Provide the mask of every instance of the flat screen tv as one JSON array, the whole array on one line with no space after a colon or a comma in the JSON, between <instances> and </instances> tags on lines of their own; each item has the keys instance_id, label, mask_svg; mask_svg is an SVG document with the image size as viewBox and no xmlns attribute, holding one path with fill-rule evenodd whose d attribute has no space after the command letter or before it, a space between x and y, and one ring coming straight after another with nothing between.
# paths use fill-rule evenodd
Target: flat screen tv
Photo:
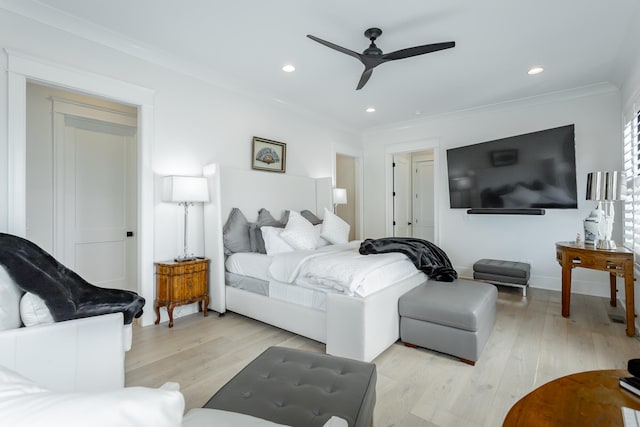
<instances>
[{"instance_id":1,"label":"flat screen tv","mask_svg":"<svg viewBox=\"0 0 640 427\"><path fill-rule=\"evenodd\" d=\"M496 210L505 209L576 209L577 205L574 124L447 150L447 157L450 203L451 208L463 208Z\"/></svg>"}]
</instances>

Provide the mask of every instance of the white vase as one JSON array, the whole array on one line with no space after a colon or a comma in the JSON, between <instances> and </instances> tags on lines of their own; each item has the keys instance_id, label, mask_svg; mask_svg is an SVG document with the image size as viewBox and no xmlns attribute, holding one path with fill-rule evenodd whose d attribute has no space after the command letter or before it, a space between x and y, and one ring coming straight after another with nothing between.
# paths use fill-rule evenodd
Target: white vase
<instances>
[{"instance_id":1,"label":"white vase","mask_svg":"<svg viewBox=\"0 0 640 427\"><path fill-rule=\"evenodd\" d=\"M583 221L584 227L585 244L595 244L596 240L604 239L604 222L605 224L604 216L604 212L600 208L600 203L596 208L590 212L589 216Z\"/></svg>"}]
</instances>

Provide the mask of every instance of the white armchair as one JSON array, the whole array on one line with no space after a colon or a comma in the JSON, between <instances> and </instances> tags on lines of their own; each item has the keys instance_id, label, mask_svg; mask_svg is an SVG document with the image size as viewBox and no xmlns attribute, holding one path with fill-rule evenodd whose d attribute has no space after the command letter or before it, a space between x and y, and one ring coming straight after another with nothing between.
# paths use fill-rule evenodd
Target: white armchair
<instances>
[{"instance_id":1,"label":"white armchair","mask_svg":"<svg viewBox=\"0 0 640 427\"><path fill-rule=\"evenodd\" d=\"M124 336L126 327L123 323L123 313L109 314L60 322L0 331L0 364L36 382L43 387L59 391L103 391L116 389L124 387L124 365L125 351Z\"/></svg>"}]
</instances>

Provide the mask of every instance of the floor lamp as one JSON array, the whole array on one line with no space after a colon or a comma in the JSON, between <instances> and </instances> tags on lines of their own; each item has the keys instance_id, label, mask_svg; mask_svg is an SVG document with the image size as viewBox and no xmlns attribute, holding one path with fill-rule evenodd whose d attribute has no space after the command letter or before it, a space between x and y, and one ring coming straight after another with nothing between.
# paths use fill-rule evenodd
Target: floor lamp
<instances>
[{"instance_id":1,"label":"floor lamp","mask_svg":"<svg viewBox=\"0 0 640 427\"><path fill-rule=\"evenodd\" d=\"M188 252L188 208L196 203L209 201L209 195L207 181L206 177L180 176L167 176L163 178L163 201L175 203L184 207L184 228L183 255L174 259L178 262L189 261L196 259L196 257Z\"/></svg>"},{"instance_id":2,"label":"floor lamp","mask_svg":"<svg viewBox=\"0 0 640 427\"><path fill-rule=\"evenodd\" d=\"M614 201L622 200L622 189L623 177L621 172L617 171L609 172L592 172L587 174L587 183L586 200L593 200L598 202L596 209L590 215L585 221L585 241L587 241L587 232L591 235L595 235L594 242L597 249L616 249L616 243L611 239L614 219Z\"/></svg>"}]
</instances>

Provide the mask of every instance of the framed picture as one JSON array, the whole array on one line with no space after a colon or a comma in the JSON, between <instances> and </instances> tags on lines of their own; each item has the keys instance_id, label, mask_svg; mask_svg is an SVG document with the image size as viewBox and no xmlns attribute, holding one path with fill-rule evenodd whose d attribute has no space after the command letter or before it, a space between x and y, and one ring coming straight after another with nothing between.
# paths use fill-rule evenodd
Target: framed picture
<instances>
[{"instance_id":1,"label":"framed picture","mask_svg":"<svg viewBox=\"0 0 640 427\"><path fill-rule=\"evenodd\" d=\"M284 173L286 170L286 144L258 137L253 137L252 148L252 169L259 170Z\"/></svg>"}]
</instances>

